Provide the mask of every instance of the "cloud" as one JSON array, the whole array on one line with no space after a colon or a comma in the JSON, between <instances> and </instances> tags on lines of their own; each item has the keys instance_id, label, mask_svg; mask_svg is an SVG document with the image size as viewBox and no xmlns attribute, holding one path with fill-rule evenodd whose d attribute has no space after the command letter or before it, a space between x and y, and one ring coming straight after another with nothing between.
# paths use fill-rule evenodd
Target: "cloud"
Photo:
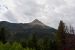
<instances>
[{"instance_id":1,"label":"cloud","mask_svg":"<svg viewBox=\"0 0 75 50\"><path fill-rule=\"evenodd\" d=\"M17 16L13 15L14 14L10 11L6 11L8 12L3 15L5 18L8 18L6 19L10 21L8 22L16 22L14 23L18 22L16 18L15 17Z\"/></svg>"},{"instance_id":2,"label":"cloud","mask_svg":"<svg viewBox=\"0 0 75 50\"><path fill-rule=\"evenodd\" d=\"M10 17L5 17L9 19L8 20L15 22L29 22L35 19L36 18L43 22L47 25L57 28L58 24L61 19L64 20L65 23L75 25L75 23L73 22L75 18L74 16L75 16L74 12L75 14L75 0L5 0L5 4L6 4L11 13L10 16L9 14L9 12L6 13L5 16L8 16Z\"/></svg>"}]
</instances>

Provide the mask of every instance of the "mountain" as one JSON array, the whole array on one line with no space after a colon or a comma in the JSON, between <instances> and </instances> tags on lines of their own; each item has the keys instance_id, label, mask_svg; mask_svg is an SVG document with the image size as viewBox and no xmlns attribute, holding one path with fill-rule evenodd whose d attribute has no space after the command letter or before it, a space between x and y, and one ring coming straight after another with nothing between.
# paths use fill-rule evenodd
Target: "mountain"
<instances>
[{"instance_id":1,"label":"mountain","mask_svg":"<svg viewBox=\"0 0 75 50\"><path fill-rule=\"evenodd\" d=\"M31 24L38 25L43 25L41 26L45 25L40 21L37 19L35 19L35 20L31 22Z\"/></svg>"},{"instance_id":2,"label":"mountain","mask_svg":"<svg viewBox=\"0 0 75 50\"><path fill-rule=\"evenodd\" d=\"M56 29L55 29L51 27L47 26L37 19L35 19L35 20L29 23L12 23L4 21L0 22L0 28L4 27L10 34L10 36L8 36L8 39L6 36L7 40L13 41L11 40L23 40L29 37L33 34L35 33L38 38L42 38L48 36L46 37L50 37L50 39L54 39L54 34L55 36Z\"/></svg>"}]
</instances>

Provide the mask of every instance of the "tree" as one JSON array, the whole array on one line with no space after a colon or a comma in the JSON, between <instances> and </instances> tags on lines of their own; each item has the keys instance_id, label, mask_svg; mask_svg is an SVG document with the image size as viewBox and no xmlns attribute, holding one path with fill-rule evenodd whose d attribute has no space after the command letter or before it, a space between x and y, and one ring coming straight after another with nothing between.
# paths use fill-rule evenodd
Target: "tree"
<instances>
[{"instance_id":1,"label":"tree","mask_svg":"<svg viewBox=\"0 0 75 50\"><path fill-rule=\"evenodd\" d=\"M27 41L25 40L21 42L20 42L23 48L26 48L27 46Z\"/></svg>"},{"instance_id":2,"label":"tree","mask_svg":"<svg viewBox=\"0 0 75 50\"><path fill-rule=\"evenodd\" d=\"M6 42L5 35L6 31L5 28L1 28L0 33L0 41L4 43Z\"/></svg>"},{"instance_id":3,"label":"tree","mask_svg":"<svg viewBox=\"0 0 75 50\"><path fill-rule=\"evenodd\" d=\"M65 45L64 38L65 40L65 32L66 34L65 29L65 23L64 25L63 21L60 21L57 33L56 34L56 41L58 49L58 50L62 50L60 49L64 50L63 49L63 45Z\"/></svg>"},{"instance_id":4,"label":"tree","mask_svg":"<svg viewBox=\"0 0 75 50\"><path fill-rule=\"evenodd\" d=\"M37 38L35 34L36 33L32 34L32 35L28 41L28 47L32 48L37 50Z\"/></svg>"},{"instance_id":5,"label":"tree","mask_svg":"<svg viewBox=\"0 0 75 50\"><path fill-rule=\"evenodd\" d=\"M50 41L49 37L45 37L43 40L43 50L50 50L51 44L50 46L51 41Z\"/></svg>"},{"instance_id":6,"label":"tree","mask_svg":"<svg viewBox=\"0 0 75 50\"><path fill-rule=\"evenodd\" d=\"M50 50L57 50L57 48L56 41L54 40L52 41L51 39L50 44Z\"/></svg>"}]
</instances>

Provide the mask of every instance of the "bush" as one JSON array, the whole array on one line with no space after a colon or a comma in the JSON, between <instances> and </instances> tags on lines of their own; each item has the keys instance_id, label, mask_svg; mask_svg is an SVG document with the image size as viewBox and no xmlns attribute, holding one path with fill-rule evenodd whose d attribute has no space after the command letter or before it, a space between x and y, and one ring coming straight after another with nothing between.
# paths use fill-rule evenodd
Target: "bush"
<instances>
[{"instance_id":1,"label":"bush","mask_svg":"<svg viewBox=\"0 0 75 50\"><path fill-rule=\"evenodd\" d=\"M23 48L20 43L14 42L14 43L10 45L10 43L8 43L4 44L0 42L0 50L35 50L31 48Z\"/></svg>"}]
</instances>

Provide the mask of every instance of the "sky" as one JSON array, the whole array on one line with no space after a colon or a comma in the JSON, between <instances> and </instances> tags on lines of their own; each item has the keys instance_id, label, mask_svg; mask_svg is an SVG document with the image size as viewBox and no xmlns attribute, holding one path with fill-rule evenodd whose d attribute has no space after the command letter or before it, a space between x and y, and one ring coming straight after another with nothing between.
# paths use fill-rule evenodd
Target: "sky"
<instances>
[{"instance_id":1,"label":"sky","mask_svg":"<svg viewBox=\"0 0 75 50\"><path fill-rule=\"evenodd\" d=\"M45 24L52 27L57 28L60 20L62 20L67 24L74 26L75 24L74 19L75 21L75 0L0 0L0 21L7 21L17 23L27 23L33 21L34 19L38 19L44 23Z\"/></svg>"}]
</instances>

